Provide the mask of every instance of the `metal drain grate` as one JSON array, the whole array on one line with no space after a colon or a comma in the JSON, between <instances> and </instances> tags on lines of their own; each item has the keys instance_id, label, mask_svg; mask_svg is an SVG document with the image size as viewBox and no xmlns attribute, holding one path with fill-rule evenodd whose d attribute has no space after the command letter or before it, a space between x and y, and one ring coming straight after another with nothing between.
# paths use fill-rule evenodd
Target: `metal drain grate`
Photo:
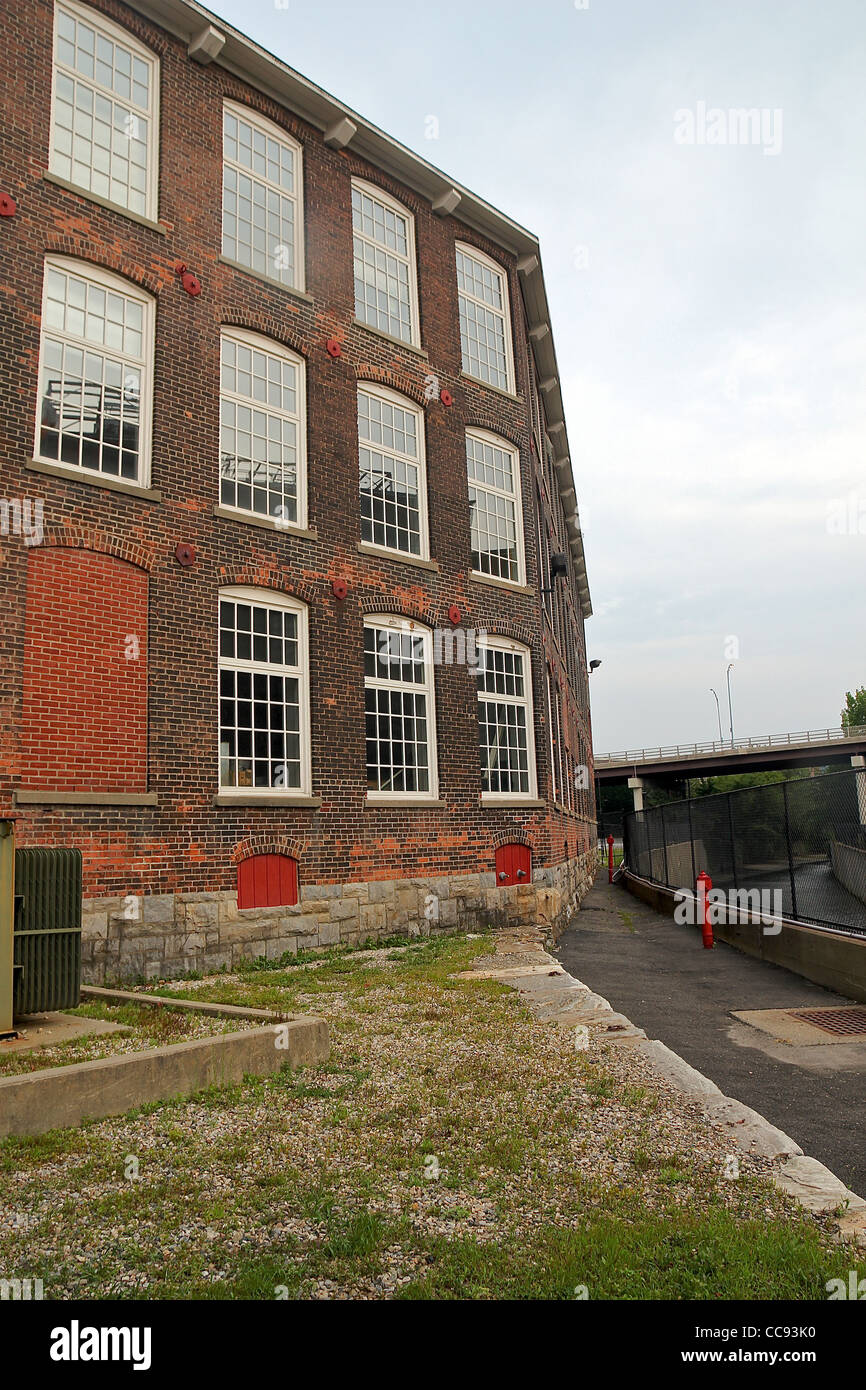
<instances>
[{"instance_id":1,"label":"metal drain grate","mask_svg":"<svg viewBox=\"0 0 866 1390\"><path fill-rule=\"evenodd\" d=\"M838 1037L866 1037L866 1006L847 1006L836 1008L801 1009L787 1011L791 1017L801 1019L828 1033Z\"/></svg>"}]
</instances>

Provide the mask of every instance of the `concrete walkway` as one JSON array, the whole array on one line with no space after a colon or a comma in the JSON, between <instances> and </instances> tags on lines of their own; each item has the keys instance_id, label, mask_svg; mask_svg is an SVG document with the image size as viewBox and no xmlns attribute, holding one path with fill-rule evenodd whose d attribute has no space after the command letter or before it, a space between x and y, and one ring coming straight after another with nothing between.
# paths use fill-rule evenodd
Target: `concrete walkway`
<instances>
[{"instance_id":1,"label":"concrete walkway","mask_svg":"<svg viewBox=\"0 0 866 1390\"><path fill-rule=\"evenodd\" d=\"M803 1150L821 1161L855 1192L866 1197L866 1042L811 1045L785 1043L731 1016L735 1011L829 1006L851 1002L776 966L756 961L719 942L713 951L703 950L698 928L678 925L643 904L621 887L608 885L604 874L552 951L564 966L652 1038L658 1038L727 1093L757 1111L799 1143Z\"/></svg>"}]
</instances>

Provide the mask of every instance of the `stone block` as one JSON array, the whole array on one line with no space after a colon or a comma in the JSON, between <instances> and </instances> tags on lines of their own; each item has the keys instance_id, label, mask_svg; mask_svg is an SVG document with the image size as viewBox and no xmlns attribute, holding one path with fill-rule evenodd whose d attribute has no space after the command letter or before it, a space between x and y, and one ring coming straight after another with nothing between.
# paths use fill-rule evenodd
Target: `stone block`
<instances>
[{"instance_id":1,"label":"stone block","mask_svg":"<svg viewBox=\"0 0 866 1390\"><path fill-rule=\"evenodd\" d=\"M396 899L396 883L392 880L376 880L368 883L368 896L370 904L382 903L387 904L393 904Z\"/></svg>"},{"instance_id":2,"label":"stone block","mask_svg":"<svg viewBox=\"0 0 866 1390\"><path fill-rule=\"evenodd\" d=\"M440 903L439 923L440 927L454 927L457 923L457 900L449 898Z\"/></svg>"},{"instance_id":3,"label":"stone block","mask_svg":"<svg viewBox=\"0 0 866 1390\"><path fill-rule=\"evenodd\" d=\"M353 919L359 919L359 904L357 898L342 898L331 901L329 917L331 922L342 922Z\"/></svg>"},{"instance_id":4,"label":"stone block","mask_svg":"<svg viewBox=\"0 0 866 1390\"><path fill-rule=\"evenodd\" d=\"M141 920L146 923L161 924L171 924L175 921L176 901L174 894L148 894L140 897L140 904Z\"/></svg>"},{"instance_id":5,"label":"stone block","mask_svg":"<svg viewBox=\"0 0 866 1390\"><path fill-rule=\"evenodd\" d=\"M108 913L104 911L82 914L82 941L91 938L106 938L108 934Z\"/></svg>"},{"instance_id":6,"label":"stone block","mask_svg":"<svg viewBox=\"0 0 866 1390\"><path fill-rule=\"evenodd\" d=\"M387 924L387 917L385 905L378 904L361 904L359 913L360 933L362 937L366 934L384 931Z\"/></svg>"}]
</instances>

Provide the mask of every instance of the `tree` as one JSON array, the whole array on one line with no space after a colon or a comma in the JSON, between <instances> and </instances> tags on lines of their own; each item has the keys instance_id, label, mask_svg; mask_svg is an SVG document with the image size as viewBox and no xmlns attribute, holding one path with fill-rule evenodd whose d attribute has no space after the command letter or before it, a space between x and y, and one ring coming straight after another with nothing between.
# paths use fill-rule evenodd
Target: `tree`
<instances>
[{"instance_id":1,"label":"tree","mask_svg":"<svg viewBox=\"0 0 866 1390\"><path fill-rule=\"evenodd\" d=\"M866 726L866 687L860 687L853 693L847 692L845 698L845 706L841 713L842 728L852 728L860 726Z\"/></svg>"}]
</instances>

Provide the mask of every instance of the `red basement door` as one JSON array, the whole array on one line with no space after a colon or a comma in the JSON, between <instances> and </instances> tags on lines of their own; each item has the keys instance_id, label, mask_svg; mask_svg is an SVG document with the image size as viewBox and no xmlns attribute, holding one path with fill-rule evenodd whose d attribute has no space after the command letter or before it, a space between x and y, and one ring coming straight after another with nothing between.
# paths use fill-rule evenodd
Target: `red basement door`
<instances>
[{"instance_id":1,"label":"red basement door","mask_svg":"<svg viewBox=\"0 0 866 1390\"><path fill-rule=\"evenodd\" d=\"M516 843L502 846L497 850L495 864L497 885L502 887L531 882L531 852L528 846Z\"/></svg>"},{"instance_id":2,"label":"red basement door","mask_svg":"<svg viewBox=\"0 0 866 1390\"><path fill-rule=\"evenodd\" d=\"M264 854L249 857L238 864L238 908L249 908L296 904L298 900L298 862L290 856L278 854Z\"/></svg>"}]
</instances>

